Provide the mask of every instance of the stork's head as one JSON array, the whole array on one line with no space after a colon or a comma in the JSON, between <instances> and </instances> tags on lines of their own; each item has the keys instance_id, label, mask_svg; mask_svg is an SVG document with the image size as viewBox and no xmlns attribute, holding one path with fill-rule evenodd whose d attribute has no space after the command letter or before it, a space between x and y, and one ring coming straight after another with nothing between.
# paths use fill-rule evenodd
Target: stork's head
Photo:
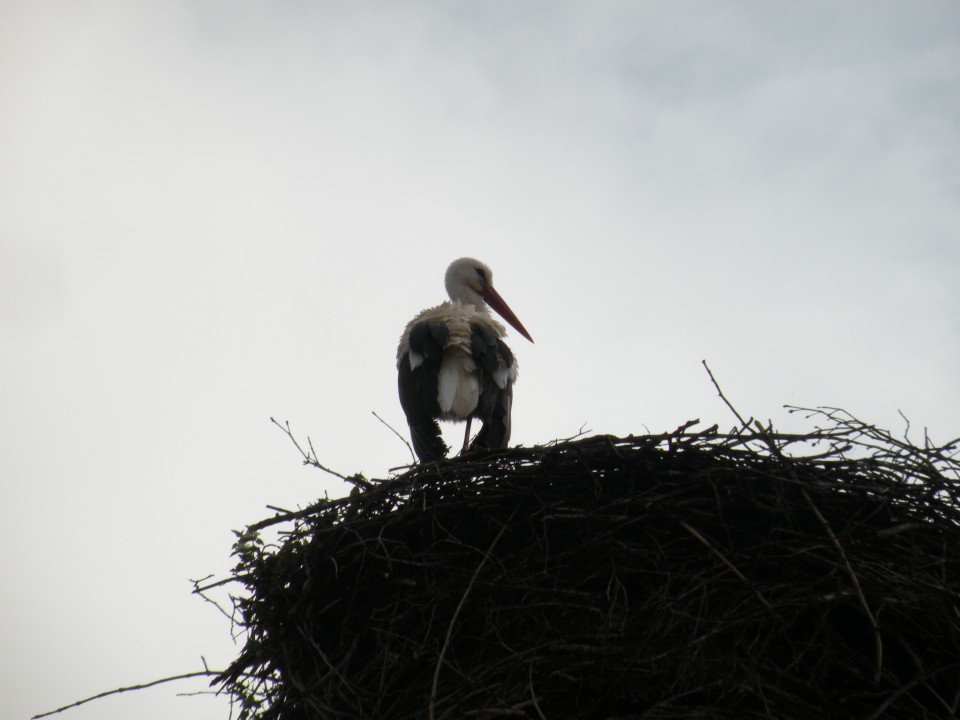
<instances>
[{"instance_id":1,"label":"stork's head","mask_svg":"<svg viewBox=\"0 0 960 720\"><path fill-rule=\"evenodd\" d=\"M472 304L479 308L483 307L485 303L483 293L488 287L492 287L492 272L488 266L477 260L465 257L454 261L447 269L445 277L445 286L448 294L452 300L468 304Z\"/></svg>"},{"instance_id":2,"label":"stork's head","mask_svg":"<svg viewBox=\"0 0 960 720\"><path fill-rule=\"evenodd\" d=\"M448 294L452 300L467 304L471 304L480 309L488 306L494 310L523 336L532 342L532 338L506 303L494 289L491 268L476 259L464 257L454 261L447 269L445 277L445 286Z\"/></svg>"}]
</instances>

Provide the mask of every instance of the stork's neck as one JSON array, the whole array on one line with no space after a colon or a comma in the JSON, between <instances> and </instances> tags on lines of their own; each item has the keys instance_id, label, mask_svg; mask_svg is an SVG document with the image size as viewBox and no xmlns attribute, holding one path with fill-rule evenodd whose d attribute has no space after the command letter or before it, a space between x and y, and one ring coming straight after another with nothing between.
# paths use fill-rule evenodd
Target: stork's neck
<instances>
[{"instance_id":1,"label":"stork's neck","mask_svg":"<svg viewBox=\"0 0 960 720\"><path fill-rule=\"evenodd\" d=\"M448 294L452 301L464 304L473 305L478 311L487 312L487 307L486 303L479 293L467 286L461 285L447 288Z\"/></svg>"}]
</instances>

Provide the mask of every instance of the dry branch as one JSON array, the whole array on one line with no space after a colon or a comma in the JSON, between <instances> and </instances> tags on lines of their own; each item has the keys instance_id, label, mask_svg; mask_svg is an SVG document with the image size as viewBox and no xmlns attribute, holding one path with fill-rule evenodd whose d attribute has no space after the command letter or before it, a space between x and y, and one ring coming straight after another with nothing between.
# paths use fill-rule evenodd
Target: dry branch
<instances>
[{"instance_id":1,"label":"dry branch","mask_svg":"<svg viewBox=\"0 0 960 720\"><path fill-rule=\"evenodd\" d=\"M82 705L114 695L128 692L139 691L162 684L200 677L216 677L223 675L221 671L204 670L176 675L134 685L121 687L108 691L102 692L58 708L32 716L31 720L37 720L55 715Z\"/></svg>"}]
</instances>

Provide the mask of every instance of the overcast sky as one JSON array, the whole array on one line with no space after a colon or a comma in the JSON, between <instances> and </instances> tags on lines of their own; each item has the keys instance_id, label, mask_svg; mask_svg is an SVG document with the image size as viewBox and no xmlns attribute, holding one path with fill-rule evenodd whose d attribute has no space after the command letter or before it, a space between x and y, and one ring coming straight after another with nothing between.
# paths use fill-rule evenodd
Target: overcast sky
<instances>
[{"instance_id":1,"label":"overcast sky","mask_svg":"<svg viewBox=\"0 0 960 720\"><path fill-rule=\"evenodd\" d=\"M590 430L618 434L666 431L692 418L733 425L700 363L705 358L738 410L792 430L805 427L783 404L834 405L902 434L908 416L915 439L960 436L960 4L954 2L337 2L0 0L0 395L3 559L0 565L0 668L6 717L21 719L103 690L202 668L200 656L219 669L235 655L227 621L191 593L189 579L229 570L232 530L270 515L267 504L293 508L344 488L300 464L296 450L268 418L289 421L329 467L379 477L410 459L407 449L371 412L406 431L396 394L395 346L407 319L444 298L443 271L457 256L472 255L493 266L497 287L537 341L508 336L521 367L514 405L514 442L531 445ZM226 718L223 698L175 696L198 682L114 697L70 712L73 719Z\"/></svg>"}]
</instances>

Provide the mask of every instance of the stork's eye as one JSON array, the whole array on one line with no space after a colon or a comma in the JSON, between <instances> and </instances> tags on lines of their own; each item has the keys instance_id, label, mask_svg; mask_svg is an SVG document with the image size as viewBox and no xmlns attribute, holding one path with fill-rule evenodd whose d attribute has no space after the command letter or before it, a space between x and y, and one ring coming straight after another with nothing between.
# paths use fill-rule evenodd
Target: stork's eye
<instances>
[{"instance_id":1,"label":"stork's eye","mask_svg":"<svg viewBox=\"0 0 960 720\"><path fill-rule=\"evenodd\" d=\"M474 267L475 270L478 276L483 287L487 287L487 279L486 274L484 268L480 267Z\"/></svg>"}]
</instances>

